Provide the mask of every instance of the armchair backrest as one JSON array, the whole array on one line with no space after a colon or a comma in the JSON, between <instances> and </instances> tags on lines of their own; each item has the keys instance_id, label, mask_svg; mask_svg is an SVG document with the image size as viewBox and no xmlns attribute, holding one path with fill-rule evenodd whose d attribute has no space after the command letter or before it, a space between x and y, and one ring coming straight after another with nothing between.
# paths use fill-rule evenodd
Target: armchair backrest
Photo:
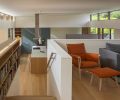
<instances>
[{"instance_id":1,"label":"armchair backrest","mask_svg":"<svg viewBox=\"0 0 120 100\"><path fill-rule=\"evenodd\" d=\"M81 43L77 44L67 44L68 53L71 55L77 55L81 56L81 59L85 59L85 55L86 51L85 48L84 43Z\"/></svg>"}]
</instances>

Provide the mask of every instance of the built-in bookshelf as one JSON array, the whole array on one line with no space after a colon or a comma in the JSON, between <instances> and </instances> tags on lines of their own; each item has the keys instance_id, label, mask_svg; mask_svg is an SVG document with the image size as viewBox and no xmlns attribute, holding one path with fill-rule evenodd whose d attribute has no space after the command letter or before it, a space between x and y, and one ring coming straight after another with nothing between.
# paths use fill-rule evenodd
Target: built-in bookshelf
<instances>
[{"instance_id":1,"label":"built-in bookshelf","mask_svg":"<svg viewBox=\"0 0 120 100\"><path fill-rule=\"evenodd\" d=\"M15 37L19 36L20 38L21 36L21 28L15 28Z\"/></svg>"},{"instance_id":2,"label":"built-in bookshelf","mask_svg":"<svg viewBox=\"0 0 120 100\"><path fill-rule=\"evenodd\" d=\"M18 67L20 60L20 43L19 39L17 39L15 40L10 43L8 44L10 45L6 45L6 47L2 48L4 49L0 51L0 100L3 100L7 93L13 79Z\"/></svg>"}]
</instances>

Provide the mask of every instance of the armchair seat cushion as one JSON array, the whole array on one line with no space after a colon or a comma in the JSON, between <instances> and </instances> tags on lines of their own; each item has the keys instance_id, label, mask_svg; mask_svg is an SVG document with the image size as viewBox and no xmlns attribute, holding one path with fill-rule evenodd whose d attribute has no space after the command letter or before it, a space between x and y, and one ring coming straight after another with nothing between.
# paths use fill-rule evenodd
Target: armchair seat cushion
<instances>
[{"instance_id":1,"label":"armchair seat cushion","mask_svg":"<svg viewBox=\"0 0 120 100\"><path fill-rule=\"evenodd\" d=\"M98 63L93 61L82 61L81 64L81 68L91 68L98 67Z\"/></svg>"},{"instance_id":2,"label":"armchair seat cushion","mask_svg":"<svg viewBox=\"0 0 120 100\"><path fill-rule=\"evenodd\" d=\"M82 61L80 65L82 69L83 68L91 68L99 66L98 65L98 63L94 61ZM78 66L78 60L77 59L73 59L73 66L74 64L77 68Z\"/></svg>"}]
</instances>

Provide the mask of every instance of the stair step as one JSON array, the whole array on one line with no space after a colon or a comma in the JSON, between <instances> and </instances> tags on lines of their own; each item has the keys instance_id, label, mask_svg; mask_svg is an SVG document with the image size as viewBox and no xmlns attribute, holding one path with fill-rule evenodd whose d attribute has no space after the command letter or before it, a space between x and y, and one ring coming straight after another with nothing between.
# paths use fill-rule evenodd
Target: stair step
<instances>
[{"instance_id":1,"label":"stair step","mask_svg":"<svg viewBox=\"0 0 120 100\"><path fill-rule=\"evenodd\" d=\"M13 96L9 97L6 97L5 100L56 100L56 98L51 96Z\"/></svg>"}]
</instances>

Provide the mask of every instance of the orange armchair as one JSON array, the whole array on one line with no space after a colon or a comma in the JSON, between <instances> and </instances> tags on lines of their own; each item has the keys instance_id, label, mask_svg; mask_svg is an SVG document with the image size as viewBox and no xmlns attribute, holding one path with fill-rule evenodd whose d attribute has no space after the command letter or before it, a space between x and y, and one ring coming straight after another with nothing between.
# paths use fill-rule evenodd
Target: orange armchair
<instances>
[{"instance_id":1,"label":"orange armchair","mask_svg":"<svg viewBox=\"0 0 120 100\"><path fill-rule=\"evenodd\" d=\"M85 49L84 43L80 43L78 44L67 44L68 53L72 56L72 64L76 67L78 67L79 75L81 79L81 69L87 69L94 68L99 66L99 54L91 53L87 53Z\"/></svg>"}]
</instances>

